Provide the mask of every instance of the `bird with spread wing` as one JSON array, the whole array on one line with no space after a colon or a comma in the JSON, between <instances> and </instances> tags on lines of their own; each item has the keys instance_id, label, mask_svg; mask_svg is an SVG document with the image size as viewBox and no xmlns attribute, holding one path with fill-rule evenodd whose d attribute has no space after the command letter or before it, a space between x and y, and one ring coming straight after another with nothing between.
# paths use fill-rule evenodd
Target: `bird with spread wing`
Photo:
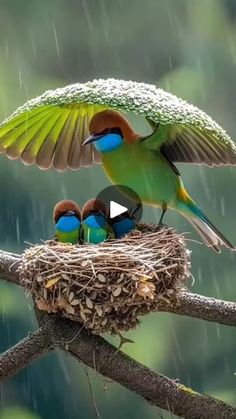
<instances>
[{"instance_id":1,"label":"bird with spread wing","mask_svg":"<svg viewBox=\"0 0 236 419\"><path fill-rule=\"evenodd\" d=\"M184 188L176 163L202 164L209 166L236 165L236 146L223 129L202 111L171 94L145 83L108 79L72 85L52 91L48 91L37 98L29 101L15 112L0 125L0 152L4 153L11 159L21 159L25 165L35 164L43 170L51 168L62 171L68 168L76 169L89 166L93 163L102 163L105 171L112 183L125 185L134 190L146 204L162 208L162 218L167 208L178 211L191 222L206 244L219 252L221 244L235 251L235 248L209 220ZM135 132L124 114L127 110L144 116L152 127L153 133L147 136L142 136Z\"/></svg>"}]
</instances>

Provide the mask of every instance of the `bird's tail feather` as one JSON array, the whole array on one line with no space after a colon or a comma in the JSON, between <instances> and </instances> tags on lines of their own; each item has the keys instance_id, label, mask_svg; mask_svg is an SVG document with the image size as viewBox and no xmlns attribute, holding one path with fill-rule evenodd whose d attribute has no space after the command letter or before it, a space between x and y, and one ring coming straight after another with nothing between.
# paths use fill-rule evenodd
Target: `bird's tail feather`
<instances>
[{"instance_id":1,"label":"bird's tail feather","mask_svg":"<svg viewBox=\"0 0 236 419\"><path fill-rule=\"evenodd\" d=\"M191 216L188 212L188 216L186 213L184 214L202 238L204 242L207 246L212 247L215 251L220 252L220 244L232 250L236 250L236 249L224 236L210 221L204 213L195 205L191 205Z\"/></svg>"}]
</instances>

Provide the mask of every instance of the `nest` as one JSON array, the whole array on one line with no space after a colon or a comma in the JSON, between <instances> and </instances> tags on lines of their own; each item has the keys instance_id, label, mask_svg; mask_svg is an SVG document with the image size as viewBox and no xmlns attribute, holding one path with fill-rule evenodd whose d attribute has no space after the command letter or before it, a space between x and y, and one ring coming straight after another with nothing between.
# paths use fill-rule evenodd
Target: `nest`
<instances>
[{"instance_id":1,"label":"nest","mask_svg":"<svg viewBox=\"0 0 236 419\"><path fill-rule=\"evenodd\" d=\"M183 287L188 276L190 267L189 252L186 248L184 238L171 228L142 225L139 231L133 231L122 239L109 241L98 245L72 245L49 241L44 244L31 247L25 251L20 269L21 283L28 293L32 295L39 309L52 313L60 313L64 316L80 323L85 327L97 334L108 332L117 335L122 329L126 331L137 326L140 316L159 309L166 303L174 304L179 289Z\"/></svg>"}]
</instances>

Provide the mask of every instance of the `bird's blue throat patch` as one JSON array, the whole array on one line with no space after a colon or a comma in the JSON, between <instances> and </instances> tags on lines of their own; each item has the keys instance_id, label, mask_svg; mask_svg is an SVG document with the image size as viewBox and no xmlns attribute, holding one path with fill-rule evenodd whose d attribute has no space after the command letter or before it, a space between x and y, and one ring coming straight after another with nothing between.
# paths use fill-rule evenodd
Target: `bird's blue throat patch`
<instances>
[{"instance_id":1,"label":"bird's blue throat patch","mask_svg":"<svg viewBox=\"0 0 236 419\"><path fill-rule=\"evenodd\" d=\"M58 231L65 232L70 232L79 228L81 223L80 224L80 220L75 216L62 216L56 224L56 228Z\"/></svg>"},{"instance_id":2,"label":"bird's blue throat patch","mask_svg":"<svg viewBox=\"0 0 236 419\"><path fill-rule=\"evenodd\" d=\"M104 216L103 215L99 215L95 214L97 215L91 215L87 217L84 221L84 222L88 227L93 228L103 228L105 226L106 222L106 220Z\"/></svg>"},{"instance_id":3,"label":"bird's blue throat patch","mask_svg":"<svg viewBox=\"0 0 236 419\"><path fill-rule=\"evenodd\" d=\"M123 139L121 135L117 133L109 133L94 142L95 147L98 151L102 153L111 151L117 148L123 143Z\"/></svg>"}]
</instances>

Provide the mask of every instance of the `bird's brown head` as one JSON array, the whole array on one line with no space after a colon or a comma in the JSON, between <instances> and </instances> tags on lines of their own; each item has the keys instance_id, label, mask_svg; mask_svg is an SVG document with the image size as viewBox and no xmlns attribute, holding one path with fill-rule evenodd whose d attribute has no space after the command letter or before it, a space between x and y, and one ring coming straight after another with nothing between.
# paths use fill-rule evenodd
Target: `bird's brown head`
<instances>
[{"instance_id":1,"label":"bird's brown head","mask_svg":"<svg viewBox=\"0 0 236 419\"><path fill-rule=\"evenodd\" d=\"M108 211L105 204L100 200L96 199L91 199L85 203L82 209L82 220L84 220L90 215L97 214L101 214L105 216L107 216Z\"/></svg>"},{"instance_id":2,"label":"bird's brown head","mask_svg":"<svg viewBox=\"0 0 236 419\"><path fill-rule=\"evenodd\" d=\"M84 141L83 145L86 145L90 143L94 143L95 148L102 153L113 151L119 147L125 142L130 144L137 140L140 136L136 134L126 118L117 111L109 110L105 110L95 114L91 120L89 125L90 137Z\"/></svg>"},{"instance_id":3,"label":"bird's brown head","mask_svg":"<svg viewBox=\"0 0 236 419\"><path fill-rule=\"evenodd\" d=\"M71 215L75 215L80 221L81 219L81 212L80 208L75 201L71 200L62 200L55 205L53 213L53 220L55 224L58 222L61 217L66 215L70 216Z\"/></svg>"},{"instance_id":4,"label":"bird's brown head","mask_svg":"<svg viewBox=\"0 0 236 419\"><path fill-rule=\"evenodd\" d=\"M136 134L126 118L120 113L116 111L112 110L104 110L94 115L90 122L89 126L89 130L91 134L99 134L105 131L105 132L111 130L116 129L121 131L122 136L126 142L131 143L140 137Z\"/></svg>"}]
</instances>

